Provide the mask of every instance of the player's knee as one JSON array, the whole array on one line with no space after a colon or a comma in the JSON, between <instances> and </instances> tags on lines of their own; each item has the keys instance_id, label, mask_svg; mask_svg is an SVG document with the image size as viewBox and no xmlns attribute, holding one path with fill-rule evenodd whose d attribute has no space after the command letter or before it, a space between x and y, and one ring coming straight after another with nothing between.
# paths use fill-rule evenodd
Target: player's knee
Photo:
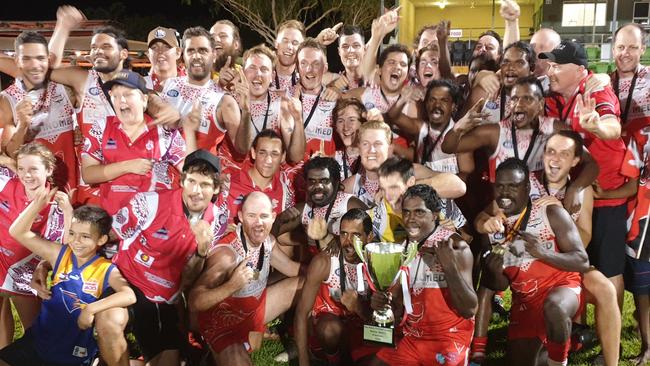
<instances>
[{"instance_id":1,"label":"player's knee","mask_svg":"<svg viewBox=\"0 0 650 366\"><path fill-rule=\"evenodd\" d=\"M329 344L333 344L338 343L342 335L343 329L343 325L340 319L332 317L328 319L321 319L318 324L317 329L319 333L320 338L325 341Z\"/></svg>"},{"instance_id":2,"label":"player's knee","mask_svg":"<svg viewBox=\"0 0 650 366\"><path fill-rule=\"evenodd\" d=\"M110 309L96 314L95 319L95 327L99 336L104 338L116 340L123 336L124 330L128 322L128 314L126 309L119 308L121 309Z\"/></svg>"},{"instance_id":3,"label":"player's knee","mask_svg":"<svg viewBox=\"0 0 650 366\"><path fill-rule=\"evenodd\" d=\"M553 296L548 296L544 303L544 316L546 320L560 321L568 317L564 308L560 300Z\"/></svg>"},{"instance_id":4,"label":"player's knee","mask_svg":"<svg viewBox=\"0 0 650 366\"><path fill-rule=\"evenodd\" d=\"M616 297L617 295L616 288L612 282L598 272L592 271L584 276L583 284L584 286L594 298L596 303L603 304L610 303L608 302L616 303Z\"/></svg>"}]
</instances>

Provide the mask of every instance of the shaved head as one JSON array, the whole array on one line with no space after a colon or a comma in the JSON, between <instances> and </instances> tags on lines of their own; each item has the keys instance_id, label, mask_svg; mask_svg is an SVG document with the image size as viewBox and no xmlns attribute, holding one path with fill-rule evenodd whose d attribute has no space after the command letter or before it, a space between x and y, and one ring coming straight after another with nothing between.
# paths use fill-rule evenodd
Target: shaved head
<instances>
[{"instance_id":1,"label":"shaved head","mask_svg":"<svg viewBox=\"0 0 650 366\"><path fill-rule=\"evenodd\" d=\"M531 39L530 44L534 46L534 51L538 54L542 52L549 52L559 45L561 41L560 35L555 31L549 28L542 28L533 34Z\"/></svg>"},{"instance_id":2,"label":"shaved head","mask_svg":"<svg viewBox=\"0 0 650 366\"><path fill-rule=\"evenodd\" d=\"M269 197L265 193L256 191L250 193L246 196L242 202L241 209L244 212L252 210L258 211L262 211L262 209L267 208L270 213L272 210L272 203Z\"/></svg>"},{"instance_id":3,"label":"shaved head","mask_svg":"<svg viewBox=\"0 0 650 366\"><path fill-rule=\"evenodd\" d=\"M533 34L530 44L533 48L533 50L537 56L543 52L550 52L560 44L561 38L557 32L549 28L542 28ZM538 58L535 64L534 75L538 77L545 75L548 70L549 65L547 60Z\"/></svg>"}]
</instances>

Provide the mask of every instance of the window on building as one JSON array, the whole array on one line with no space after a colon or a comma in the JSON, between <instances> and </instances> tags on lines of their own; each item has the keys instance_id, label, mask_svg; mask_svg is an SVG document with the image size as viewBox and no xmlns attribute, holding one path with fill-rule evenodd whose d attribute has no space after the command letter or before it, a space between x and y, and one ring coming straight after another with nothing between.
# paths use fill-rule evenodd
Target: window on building
<instances>
[{"instance_id":1,"label":"window on building","mask_svg":"<svg viewBox=\"0 0 650 366\"><path fill-rule=\"evenodd\" d=\"M596 26L606 26L606 3L563 3L562 24L563 27L577 27L594 26L594 20Z\"/></svg>"},{"instance_id":2,"label":"window on building","mask_svg":"<svg viewBox=\"0 0 650 366\"><path fill-rule=\"evenodd\" d=\"M634 23L644 24L646 25L650 24L650 2L646 1L638 1L634 3L633 18Z\"/></svg>"}]
</instances>

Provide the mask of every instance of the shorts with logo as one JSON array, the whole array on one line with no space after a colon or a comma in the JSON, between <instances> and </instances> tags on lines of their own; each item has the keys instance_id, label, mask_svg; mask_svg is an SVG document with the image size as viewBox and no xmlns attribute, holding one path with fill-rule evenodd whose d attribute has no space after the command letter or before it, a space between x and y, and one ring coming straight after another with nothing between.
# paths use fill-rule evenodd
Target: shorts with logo
<instances>
[{"instance_id":1,"label":"shorts with logo","mask_svg":"<svg viewBox=\"0 0 650 366\"><path fill-rule=\"evenodd\" d=\"M263 332L265 328L264 318L265 314L267 293L266 288L257 300L253 297L237 298L229 298L216 306L209 310L198 314L198 321L201 334L206 341L215 353L219 353L228 347L235 344L242 344L247 351L251 351L249 340L249 332ZM242 309L254 309L250 312L242 311Z\"/></svg>"},{"instance_id":2,"label":"shorts with logo","mask_svg":"<svg viewBox=\"0 0 650 366\"><path fill-rule=\"evenodd\" d=\"M572 280L560 281L553 286L546 289L546 291L540 293L532 299L523 303L513 299L513 303L510 311L510 322L508 330L508 340L531 338L537 338L546 344L547 336L544 315L544 303L550 291L557 288L568 288L574 292L578 301L579 306L575 316L581 314L584 304L583 294L580 281Z\"/></svg>"},{"instance_id":3,"label":"shorts with logo","mask_svg":"<svg viewBox=\"0 0 650 366\"><path fill-rule=\"evenodd\" d=\"M408 335L401 339L395 348L382 348L377 354L378 359L389 365L410 366L455 366L466 365L468 360L469 347L472 339L473 332L464 331L460 331L456 333L448 333L445 338L431 339L419 339Z\"/></svg>"}]
</instances>

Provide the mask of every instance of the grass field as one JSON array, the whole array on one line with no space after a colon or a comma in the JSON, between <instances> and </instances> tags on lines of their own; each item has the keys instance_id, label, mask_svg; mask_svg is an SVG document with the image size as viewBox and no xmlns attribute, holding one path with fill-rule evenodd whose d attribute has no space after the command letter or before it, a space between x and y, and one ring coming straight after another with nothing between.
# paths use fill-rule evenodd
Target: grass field
<instances>
[{"instance_id":1,"label":"grass field","mask_svg":"<svg viewBox=\"0 0 650 366\"><path fill-rule=\"evenodd\" d=\"M640 350L640 339L636 330L636 323L633 318L634 304L631 294L626 293L624 311L623 315L622 334L621 340L623 348L623 353L619 365L624 366L633 366L633 364L629 359L637 355ZM507 320L493 321L490 326L489 335L488 355L487 362L483 364L489 366L505 365L505 359ZM262 348L253 354L253 361L255 365L265 366L282 365L287 365L287 363L280 363L274 362L274 357L284 350L282 344L278 341L265 341ZM600 353L600 345L596 347L572 354L569 359L569 365L582 366L591 366L595 357ZM588 305L588 323L592 326L594 321L593 310L593 306ZM23 332L20 322L16 320L17 327L15 334L16 338L22 336ZM509 307L509 296L505 296L506 304ZM14 313L14 317L18 316Z\"/></svg>"},{"instance_id":2,"label":"grass field","mask_svg":"<svg viewBox=\"0 0 650 366\"><path fill-rule=\"evenodd\" d=\"M640 339L636 330L636 323L633 317L634 305L633 299L630 293L626 293L623 317L622 332L621 340L623 347L623 353L619 365L622 366L633 366L633 364L629 359L634 357L640 352ZM501 366L506 364L505 356L507 328L507 320L492 321L489 332L488 358L484 365L491 366ZM283 351L283 346L278 342L264 342L263 348L253 355L254 365L288 365L285 363L278 363L273 360L276 355ZM589 349L572 354L569 359L569 365L582 366L592 366L594 360L600 352L600 345ZM588 324L593 325L594 321L593 306L588 304ZM509 296L506 296L506 305L509 305Z\"/></svg>"}]
</instances>

